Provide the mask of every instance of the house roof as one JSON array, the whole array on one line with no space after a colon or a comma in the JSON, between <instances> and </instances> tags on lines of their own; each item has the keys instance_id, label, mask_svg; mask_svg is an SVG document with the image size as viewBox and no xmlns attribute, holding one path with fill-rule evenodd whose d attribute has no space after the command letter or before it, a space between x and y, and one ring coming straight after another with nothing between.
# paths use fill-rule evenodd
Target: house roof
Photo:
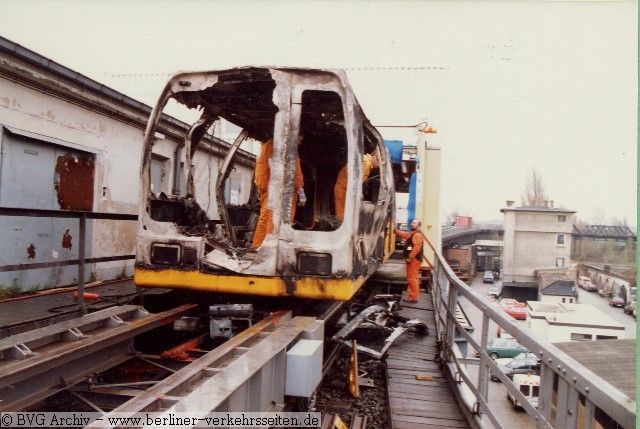
<instances>
[{"instance_id":1,"label":"house roof","mask_svg":"<svg viewBox=\"0 0 640 429\"><path fill-rule=\"evenodd\" d=\"M636 363L636 339L615 339L597 341L575 341L563 343L555 343L554 345L575 359L590 370L625 394L634 401L636 400L636 378L628 375L634 374Z\"/></svg>"},{"instance_id":2,"label":"house roof","mask_svg":"<svg viewBox=\"0 0 640 429\"><path fill-rule=\"evenodd\" d=\"M577 289L574 281L562 280L557 280L541 290L540 293L546 295L576 296L578 295Z\"/></svg>"}]
</instances>

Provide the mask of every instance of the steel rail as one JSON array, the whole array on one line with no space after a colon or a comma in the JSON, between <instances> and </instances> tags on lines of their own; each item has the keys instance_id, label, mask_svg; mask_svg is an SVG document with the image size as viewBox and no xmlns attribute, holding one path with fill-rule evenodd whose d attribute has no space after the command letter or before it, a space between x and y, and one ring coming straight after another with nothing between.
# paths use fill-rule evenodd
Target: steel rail
<instances>
[{"instance_id":1,"label":"steel rail","mask_svg":"<svg viewBox=\"0 0 640 429\"><path fill-rule=\"evenodd\" d=\"M133 357L133 337L163 325L171 323L179 317L188 313L196 305L185 305L161 313L151 314L139 306L125 305L104 310L46 327L8 337L0 340L0 411L17 411L56 393L83 379L89 374L106 370Z\"/></svg>"},{"instance_id":2,"label":"steel rail","mask_svg":"<svg viewBox=\"0 0 640 429\"><path fill-rule=\"evenodd\" d=\"M217 407L226 404L231 408L233 404L244 404L240 409L226 409L223 411L276 411L281 408L284 395L284 382L278 378L283 376L286 348L294 341L303 336L318 339L323 337L323 324L312 317L297 317L292 319L290 312L281 311L270 315L232 338L220 346L182 368L112 411L120 416L124 413L131 416L144 412L170 412L177 409L205 413L215 411ZM86 427L105 427L102 421ZM252 393L256 395L250 399L241 397ZM261 380L260 386L255 386L256 380ZM254 389L260 392L249 392Z\"/></svg>"}]
</instances>

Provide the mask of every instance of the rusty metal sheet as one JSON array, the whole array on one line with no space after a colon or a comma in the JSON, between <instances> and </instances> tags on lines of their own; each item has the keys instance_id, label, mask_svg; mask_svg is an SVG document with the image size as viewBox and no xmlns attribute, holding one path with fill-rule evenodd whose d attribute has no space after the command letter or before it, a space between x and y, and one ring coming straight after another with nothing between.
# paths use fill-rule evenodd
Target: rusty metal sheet
<instances>
[{"instance_id":1,"label":"rusty metal sheet","mask_svg":"<svg viewBox=\"0 0 640 429\"><path fill-rule=\"evenodd\" d=\"M55 185L58 203L63 210L74 210L91 211L93 208L93 195L95 168L94 156L90 155L79 155L68 153L58 157L54 171L58 174L58 179Z\"/></svg>"}]
</instances>

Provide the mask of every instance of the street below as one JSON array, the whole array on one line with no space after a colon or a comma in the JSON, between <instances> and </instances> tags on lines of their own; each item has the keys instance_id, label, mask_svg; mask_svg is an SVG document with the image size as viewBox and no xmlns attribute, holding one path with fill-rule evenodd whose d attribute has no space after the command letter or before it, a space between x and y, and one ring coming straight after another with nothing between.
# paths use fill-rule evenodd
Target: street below
<instances>
[{"instance_id":1,"label":"street below","mask_svg":"<svg viewBox=\"0 0 640 429\"><path fill-rule=\"evenodd\" d=\"M521 409L514 409L511 402L507 398L507 391L502 383L489 381L489 403L493 412L506 427L517 429L532 429L536 428L535 420ZM578 303L591 305L625 326L625 338L636 338L636 321L632 316L625 314L622 308L608 306L608 298L601 297L595 292L591 292L578 288L579 292ZM471 324L475 329L472 335L475 340L480 341L482 322L482 313L464 298L460 296L459 301ZM471 283L471 287L481 295L489 300L488 292L492 285L483 283L482 273L478 273ZM497 337L497 324L490 320L488 342ZM474 365L468 365L468 372L472 380L478 380L478 367ZM468 357L475 357L474 350L469 348ZM487 427L494 427L487 418L486 420ZM525 324L527 320L519 320L518 323Z\"/></svg>"}]
</instances>

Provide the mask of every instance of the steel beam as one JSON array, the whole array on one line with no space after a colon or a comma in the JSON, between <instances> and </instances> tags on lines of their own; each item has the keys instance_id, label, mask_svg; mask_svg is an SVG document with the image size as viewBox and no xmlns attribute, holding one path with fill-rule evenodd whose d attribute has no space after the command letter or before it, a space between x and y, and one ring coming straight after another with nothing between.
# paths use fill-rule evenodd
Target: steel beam
<instances>
[{"instance_id":1,"label":"steel beam","mask_svg":"<svg viewBox=\"0 0 640 429\"><path fill-rule=\"evenodd\" d=\"M47 327L5 338L0 341L0 411L18 411L29 405L44 399L64 389L68 385L79 381L91 373L103 371L119 364L132 357L134 336L172 322L196 306L186 305L157 314L149 314L141 306L127 305L107 309Z\"/></svg>"},{"instance_id":2,"label":"steel beam","mask_svg":"<svg viewBox=\"0 0 640 429\"><path fill-rule=\"evenodd\" d=\"M277 411L284 401L284 382L287 348L307 331L315 329L317 325L315 317L298 317L291 319L290 313L281 312L269 316L157 384L113 411L122 417L122 412L132 416L139 412L179 412L189 411L205 413L243 411L248 412ZM86 427L105 427L103 421Z\"/></svg>"}]
</instances>

